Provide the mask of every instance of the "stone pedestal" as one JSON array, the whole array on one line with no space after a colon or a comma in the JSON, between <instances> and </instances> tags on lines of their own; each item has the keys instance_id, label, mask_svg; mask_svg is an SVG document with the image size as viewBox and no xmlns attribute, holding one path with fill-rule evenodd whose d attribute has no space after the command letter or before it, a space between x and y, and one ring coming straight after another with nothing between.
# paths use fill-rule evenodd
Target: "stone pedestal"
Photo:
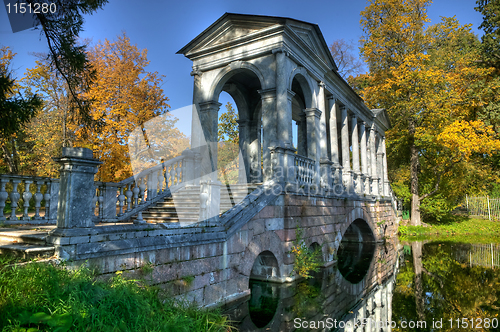
<instances>
[{"instance_id":1,"label":"stone pedestal","mask_svg":"<svg viewBox=\"0 0 500 332\"><path fill-rule=\"evenodd\" d=\"M93 153L90 149L84 148L63 148L62 158L54 158L61 165L60 174L60 185L57 220L57 229L87 228L94 227L92 219L92 201L95 193L94 176L98 169L98 165L103 163L93 158Z\"/></svg>"},{"instance_id":2,"label":"stone pedestal","mask_svg":"<svg viewBox=\"0 0 500 332\"><path fill-rule=\"evenodd\" d=\"M220 205L220 190L222 183L219 181L214 181L209 180L205 181L200 181L200 210L199 221L219 221Z\"/></svg>"}]
</instances>

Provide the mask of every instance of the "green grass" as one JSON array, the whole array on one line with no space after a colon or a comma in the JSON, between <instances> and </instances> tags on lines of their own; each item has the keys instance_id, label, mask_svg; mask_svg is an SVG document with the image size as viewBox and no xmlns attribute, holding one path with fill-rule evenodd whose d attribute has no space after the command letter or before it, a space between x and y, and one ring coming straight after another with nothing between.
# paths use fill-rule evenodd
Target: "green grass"
<instances>
[{"instance_id":1,"label":"green grass","mask_svg":"<svg viewBox=\"0 0 500 332\"><path fill-rule=\"evenodd\" d=\"M453 236L453 238L461 237L464 239L470 239L473 237L478 240L486 238L500 238L500 222L497 222L480 219L463 217L457 216L454 220L450 220L446 223L430 225L426 227L422 226L399 226L399 232L400 236L407 238L411 237L413 239L424 238L428 238L429 235L443 237Z\"/></svg>"},{"instance_id":2,"label":"green grass","mask_svg":"<svg viewBox=\"0 0 500 332\"><path fill-rule=\"evenodd\" d=\"M119 274L107 281L97 281L95 274L87 268L83 267L73 271L45 263L32 263L24 265L7 265L5 260L0 266L0 332L23 331L27 332L38 331L149 331L173 331L177 332L190 331L232 331L227 318L216 311L201 310L191 305L175 302L169 299L161 301L155 288L136 280L126 280Z\"/></svg>"}]
</instances>

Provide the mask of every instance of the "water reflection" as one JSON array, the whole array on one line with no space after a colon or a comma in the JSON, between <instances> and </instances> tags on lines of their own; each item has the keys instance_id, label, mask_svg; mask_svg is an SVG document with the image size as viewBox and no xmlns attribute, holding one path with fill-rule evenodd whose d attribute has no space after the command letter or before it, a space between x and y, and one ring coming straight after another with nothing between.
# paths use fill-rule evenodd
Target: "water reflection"
<instances>
[{"instance_id":1,"label":"water reflection","mask_svg":"<svg viewBox=\"0 0 500 332\"><path fill-rule=\"evenodd\" d=\"M500 247L499 243L475 244L424 241L405 244L406 254L398 275L393 300L393 315L404 321L419 321L426 322L428 330L437 330L431 327L438 322L442 331L469 330L500 331L500 271L497 267L500 260ZM408 331L417 329L394 329L398 331ZM473 323L475 328L470 328Z\"/></svg>"},{"instance_id":2,"label":"water reflection","mask_svg":"<svg viewBox=\"0 0 500 332\"><path fill-rule=\"evenodd\" d=\"M235 304L227 311L233 320L238 322L237 327L239 331L282 331L335 330L335 325L339 330L343 330L344 324L349 321L353 322L361 316L388 320L391 301L395 267L397 263L397 251L396 244L389 243L385 245L375 244L350 243L342 245L342 251L338 252L340 264L323 269L312 278L289 284L279 284L254 280L250 281L251 297L247 301Z\"/></svg>"},{"instance_id":3,"label":"water reflection","mask_svg":"<svg viewBox=\"0 0 500 332\"><path fill-rule=\"evenodd\" d=\"M358 243L342 242L338 251L338 269L344 278L350 282L356 284L363 280L369 270L375 250L375 243L371 242L365 243Z\"/></svg>"}]
</instances>

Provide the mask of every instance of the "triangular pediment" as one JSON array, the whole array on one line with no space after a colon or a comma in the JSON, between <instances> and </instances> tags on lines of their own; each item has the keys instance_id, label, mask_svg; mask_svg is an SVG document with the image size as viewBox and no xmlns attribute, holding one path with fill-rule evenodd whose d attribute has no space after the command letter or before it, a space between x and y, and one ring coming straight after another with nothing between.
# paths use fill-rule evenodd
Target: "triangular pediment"
<instances>
[{"instance_id":1,"label":"triangular pediment","mask_svg":"<svg viewBox=\"0 0 500 332\"><path fill-rule=\"evenodd\" d=\"M282 17L238 14L226 13L220 18L183 48L176 53L183 54L189 58L205 53L211 53L220 49L252 41L252 39L261 40L267 36L273 36L277 33L287 30L289 35L296 41L299 47L321 58L326 65L334 70L338 70L330 53L319 28L317 25L293 19Z\"/></svg>"},{"instance_id":2,"label":"triangular pediment","mask_svg":"<svg viewBox=\"0 0 500 332\"><path fill-rule=\"evenodd\" d=\"M384 127L386 127L382 129L386 130L390 129L392 126L387 112L386 109L372 109L372 111L377 121Z\"/></svg>"},{"instance_id":3,"label":"triangular pediment","mask_svg":"<svg viewBox=\"0 0 500 332\"><path fill-rule=\"evenodd\" d=\"M292 30L309 48L312 52L318 56L328 65L337 71L337 67L333 60L326 44L323 37L315 25L295 24L289 24Z\"/></svg>"}]
</instances>

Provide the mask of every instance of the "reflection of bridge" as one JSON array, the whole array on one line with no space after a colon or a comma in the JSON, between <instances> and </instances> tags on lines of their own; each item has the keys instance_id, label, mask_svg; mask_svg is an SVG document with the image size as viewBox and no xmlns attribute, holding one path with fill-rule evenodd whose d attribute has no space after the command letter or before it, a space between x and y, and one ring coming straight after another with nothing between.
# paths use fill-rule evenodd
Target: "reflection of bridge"
<instances>
[{"instance_id":1,"label":"reflection of bridge","mask_svg":"<svg viewBox=\"0 0 500 332\"><path fill-rule=\"evenodd\" d=\"M25 204L24 222L54 222L57 215L57 226L46 239L59 257L71 259L76 263L88 262L105 274L126 269L131 275L142 272L141 266L151 263L153 282L168 290L172 296L185 296L207 306L229 301L249 294L249 277L282 282L293 281L294 257L289 253L299 225L304 231L304 241L309 245L322 244L325 267L334 264L343 237L352 242L380 242L396 232L393 198L388 183L384 132L390 125L385 110L370 110L340 76L317 25L285 18L226 14L180 51L194 62L194 99L191 149L165 163L167 174L163 174L161 165L146 169L132 177L117 183L94 182L93 178L99 164L88 148L63 149L60 180L16 176L0 177L0 208L9 199L15 207L20 199L17 188L22 185ZM227 91L235 100L238 110L240 157L240 185L264 183L220 216L221 197L228 194L216 179L218 99L221 91ZM194 197L200 209L188 223L174 222L160 214L153 223L145 223L140 214L183 191L194 192L201 192ZM32 219L28 214L29 200L33 200L38 212ZM8 222L19 222L14 211ZM38 213L43 202L46 208L44 216ZM175 206L178 215L182 206ZM299 142L296 150L293 141Z\"/></svg>"},{"instance_id":2,"label":"reflection of bridge","mask_svg":"<svg viewBox=\"0 0 500 332\"><path fill-rule=\"evenodd\" d=\"M393 244L382 245L378 244L371 250L372 257L364 270L363 279L356 283L348 281L340 268L332 266L323 270L314 279L283 285L272 283L252 282L250 287L252 292L251 298L247 301L234 304L226 310L231 318L236 321L239 331L294 331L300 327L304 330L314 330L327 331L336 329L327 327L337 326L337 330L356 331L387 331L391 329L383 328L375 329L375 322L386 322L391 321L391 313L392 295L398 263L398 252ZM357 248L343 254L348 261L357 255ZM356 322L358 323L358 329L347 328ZM367 322L374 323L370 327ZM358 322L367 323L363 326Z\"/></svg>"}]
</instances>

